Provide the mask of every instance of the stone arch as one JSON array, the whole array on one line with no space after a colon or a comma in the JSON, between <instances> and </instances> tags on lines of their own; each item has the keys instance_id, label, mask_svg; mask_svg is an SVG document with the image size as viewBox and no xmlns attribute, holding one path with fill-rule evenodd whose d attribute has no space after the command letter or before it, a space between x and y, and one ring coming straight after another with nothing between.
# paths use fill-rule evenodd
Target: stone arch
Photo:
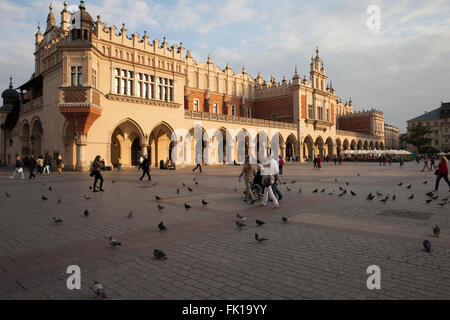
<instances>
[{"instance_id":1,"label":"stone arch","mask_svg":"<svg viewBox=\"0 0 450 320\"><path fill-rule=\"evenodd\" d=\"M63 161L66 169L70 169L75 170L76 160L76 152L75 135L75 131L71 123L66 120L62 132L62 137L64 149Z\"/></svg>"},{"instance_id":2,"label":"stone arch","mask_svg":"<svg viewBox=\"0 0 450 320\"><path fill-rule=\"evenodd\" d=\"M297 142L297 140L295 136L291 133L287 138L286 140L286 144L285 155L286 159L290 159L292 156L296 156L297 159L298 157L298 150L296 150Z\"/></svg>"},{"instance_id":3,"label":"stone arch","mask_svg":"<svg viewBox=\"0 0 450 320\"><path fill-rule=\"evenodd\" d=\"M285 150L286 146L284 137L282 136L281 132L275 132L272 136L270 140L270 155L277 158L277 160L280 155L284 160L285 158ZM276 139L278 135L278 144L276 143Z\"/></svg>"},{"instance_id":4,"label":"stone arch","mask_svg":"<svg viewBox=\"0 0 450 320\"><path fill-rule=\"evenodd\" d=\"M340 138L337 138L336 141L336 150L337 156L340 156L340 154L342 150L343 146L342 147L342 142Z\"/></svg>"},{"instance_id":5,"label":"stone arch","mask_svg":"<svg viewBox=\"0 0 450 320\"><path fill-rule=\"evenodd\" d=\"M379 143L377 140L375 143L375 149L379 150Z\"/></svg>"},{"instance_id":6,"label":"stone arch","mask_svg":"<svg viewBox=\"0 0 450 320\"><path fill-rule=\"evenodd\" d=\"M310 135L306 136L303 142L303 156L309 159L313 159L315 155L314 152L314 141Z\"/></svg>"},{"instance_id":7,"label":"stone arch","mask_svg":"<svg viewBox=\"0 0 450 320\"><path fill-rule=\"evenodd\" d=\"M254 138L252 138L250 133L246 129L242 128L236 135L234 139L234 153L235 151L234 158L237 163L244 163L247 156L251 157L250 158L250 163L255 163L257 159L257 155L255 151L256 150ZM250 148L253 147L253 150Z\"/></svg>"},{"instance_id":8,"label":"stone arch","mask_svg":"<svg viewBox=\"0 0 450 320\"><path fill-rule=\"evenodd\" d=\"M266 157L269 155L269 150L270 146L269 137L265 130L260 130L256 135L255 144L257 159L261 161Z\"/></svg>"},{"instance_id":9,"label":"stone arch","mask_svg":"<svg viewBox=\"0 0 450 320\"><path fill-rule=\"evenodd\" d=\"M21 140L21 151L22 157L26 156L30 154L30 126L27 120L24 120L22 123L20 134Z\"/></svg>"},{"instance_id":10,"label":"stone arch","mask_svg":"<svg viewBox=\"0 0 450 320\"><path fill-rule=\"evenodd\" d=\"M196 125L189 130L189 136L191 140L190 143L190 147L191 151L190 154L191 160L190 158L190 163L195 164L198 162L202 162L204 161L203 157L205 149L209 143L209 137L203 127L199 125ZM200 132L202 136L196 136ZM202 131L197 131L199 129Z\"/></svg>"},{"instance_id":11,"label":"stone arch","mask_svg":"<svg viewBox=\"0 0 450 320\"><path fill-rule=\"evenodd\" d=\"M357 150L361 150L363 148L363 144L362 140L358 140L357 145Z\"/></svg>"},{"instance_id":12,"label":"stone arch","mask_svg":"<svg viewBox=\"0 0 450 320\"><path fill-rule=\"evenodd\" d=\"M111 135L111 150L110 154L111 158L111 162L113 165L117 165L119 156L121 158L123 167L130 167L139 163L139 154L143 151L140 147L145 141L145 137L141 128L134 120L127 118L117 124Z\"/></svg>"},{"instance_id":13,"label":"stone arch","mask_svg":"<svg viewBox=\"0 0 450 320\"><path fill-rule=\"evenodd\" d=\"M166 122L162 121L155 126L152 130L149 137L149 146L148 151L150 163L156 167L158 167L161 160L165 162L168 159L175 160L172 157L172 151L177 142L171 140L174 132L173 128Z\"/></svg>"},{"instance_id":14,"label":"stone arch","mask_svg":"<svg viewBox=\"0 0 450 320\"><path fill-rule=\"evenodd\" d=\"M343 146L343 150L349 150L350 146L350 144L348 140L349 139L344 139Z\"/></svg>"},{"instance_id":15,"label":"stone arch","mask_svg":"<svg viewBox=\"0 0 450 320\"><path fill-rule=\"evenodd\" d=\"M220 133L222 137L222 156L223 162L224 164L228 163L232 163L234 159L233 148L232 149L233 138L229 130L224 127L220 127L218 130Z\"/></svg>"},{"instance_id":16,"label":"stone arch","mask_svg":"<svg viewBox=\"0 0 450 320\"><path fill-rule=\"evenodd\" d=\"M363 146L364 150L368 150L368 141L366 140L365 139L364 144Z\"/></svg>"},{"instance_id":17,"label":"stone arch","mask_svg":"<svg viewBox=\"0 0 450 320\"><path fill-rule=\"evenodd\" d=\"M353 139L351 142L350 146L352 150L356 150L357 145L356 140Z\"/></svg>"},{"instance_id":18,"label":"stone arch","mask_svg":"<svg viewBox=\"0 0 450 320\"><path fill-rule=\"evenodd\" d=\"M380 149L383 150L385 149L384 144L383 142L380 142Z\"/></svg>"},{"instance_id":19,"label":"stone arch","mask_svg":"<svg viewBox=\"0 0 450 320\"><path fill-rule=\"evenodd\" d=\"M374 148L374 142L372 141L370 141L369 146L369 150L373 150Z\"/></svg>"},{"instance_id":20,"label":"stone arch","mask_svg":"<svg viewBox=\"0 0 450 320\"><path fill-rule=\"evenodd\" d=\"M333 139L330 137L328 137L325 143L327 147L326 150L326 156L328 156L331 160L335 154L334 151L335 150L334 145Z\"/></svg>"},{"instance_id":21,"label":"stone arch","mask_svg":"<svg viewBox=\"0 0 450 320\"><path fill-rule=\"evenodd\" d=\"M40 118L36 116L31 121L31 134L30 138L31 146L31 153L37 155L37 156L42 154L42 137L43 133L42 124Z\"/></svg>"},{"instance_id":22,"label":"stone arch","mask_svg":"<svg viewBox=\"0 0 450 320\"><path fill-rule=\"evenodd\" d=\"M319 157L324 158L325 153L324 146L324 141L322 137L320 136L319 135L316 139L314 146L315 148L315 154L321 156Z\"/></svg>"}]
</instances>

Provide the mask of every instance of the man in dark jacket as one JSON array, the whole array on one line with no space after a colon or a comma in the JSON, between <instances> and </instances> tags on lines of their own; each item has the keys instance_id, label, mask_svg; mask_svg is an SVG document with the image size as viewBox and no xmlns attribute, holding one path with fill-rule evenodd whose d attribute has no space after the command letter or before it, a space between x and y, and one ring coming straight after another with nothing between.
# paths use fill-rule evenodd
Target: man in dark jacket
<instances>
[{"instance_id":1,"label":"man in dark jacket","mask_svg":"<svg viewBox=\"0 0 450 320\"><path fill-rule=\"evenodd\" d=\"M141 165L141 167L143 171L142 176L138 179L142 181L143 177L147 174L149 182L151 179L151 177L149 172L150 168L150 165L149 160L147 155L145 155L143 161Z\"/></svg>"},{"instance_id":2,"label":"man in dark jacket","mask_svg":"<svg viewBox=\"0 0 450 320\"><path fill-rule=\"evenodd\" d=\"M33 172L36 166L36 161L34 155L31 155L29 159L28 160L27 165L29 169L30 175L29 174L29 179L36 178L36 177Z\"/></svg>"}]
</instances>

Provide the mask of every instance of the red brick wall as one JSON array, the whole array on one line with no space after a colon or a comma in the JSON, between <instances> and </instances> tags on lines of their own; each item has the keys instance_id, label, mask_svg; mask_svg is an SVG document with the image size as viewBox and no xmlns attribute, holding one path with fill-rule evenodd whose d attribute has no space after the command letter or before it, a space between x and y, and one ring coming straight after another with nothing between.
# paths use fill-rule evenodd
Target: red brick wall
<instances>
[{"instance_id":1,"label":"red brick wall","mask_svg":"<svg viewBox=\"0 0 450 320\"><path fill-rule=\"evenodd\" d=\"M256 101L255 112L253 115L254 118L276 120L272 117L272 113L277 115L277 121L289 122L293 122L293 96L288 96L275 98Z\"/></svg>"},{"instance_id":2,"label":"red brick wall","mask_svg":"<svg viewBox=\"0 0 450 320\"><path fill-rule=\"evenodd\" d=\"M352 131L370 135L371 133L371 119L368 115L363 117L349 118L338 118L337 129L341 130Z\"/></svg>"},{"instance_id":3,"label":"red brick wall","mask_svg":"<svg viewBox=\"0 0 450 320\"><path fill-rule=\"evenodd\" d=\"M301 98L301 119L306 119L307 117L307 112L306 99L306 95L302 95Z\"/></svg>"}]
</instances>

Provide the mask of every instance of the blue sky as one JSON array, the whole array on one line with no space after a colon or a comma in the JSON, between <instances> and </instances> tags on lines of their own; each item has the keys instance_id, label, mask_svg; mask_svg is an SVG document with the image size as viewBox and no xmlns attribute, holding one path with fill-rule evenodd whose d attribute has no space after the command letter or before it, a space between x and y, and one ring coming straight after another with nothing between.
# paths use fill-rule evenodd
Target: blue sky
<instances>
[{"instance_id":1,"label":"blue sky","mask_svg":"<svg viewBox=\"0 0 450 320\"><path fill-rule=\"evenodd\" d=\"M218 1L212 0L85 0L85 6L94 19L100 14L103 22L120 27L125 22L129 34L136 32L142 35L145 29L151 40L166 37L170 45L183 41L183 46L191 50L198 63L206 60L207 55L211 54L213 62L223 69L228 60L234 71L239 72L244 64L254 78L259 71L267 81L272 74L279 82L284 77L291 78L296 64L301 75L308 75L310 58L318 44L329 77L338 95L345 101L351 96L355 110L376 108L385 112L385 121L399 127L403 132L407 120L439 106L441 101L450 101L450 2L446 0L421 1L409 0L383 1L379 0L361 1L238 0ZM38 22L45 28L50 1L32 0L0 0L0 26L2 31L0 45L0 88L7 88L11 73L15 87L28 80L34 71L34 36ZM370 15L365 12L370 5L377 5L381 10L381 29L369 30L365 24ZM63 1L52 1L56 19L59 24ZM80 1L70 0L69 9L75 10Z\"/></svg>"}]
</instances>

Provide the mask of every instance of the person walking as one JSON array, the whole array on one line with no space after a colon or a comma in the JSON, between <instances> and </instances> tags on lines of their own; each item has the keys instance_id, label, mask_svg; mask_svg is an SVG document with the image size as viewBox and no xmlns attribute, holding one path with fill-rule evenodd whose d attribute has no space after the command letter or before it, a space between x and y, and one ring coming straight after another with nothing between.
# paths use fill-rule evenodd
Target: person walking
<instances>
[{"instance_id":1,"label":"person walking","mask_svg":"<svg viewBox=\"0 0 450 320\"><path fill-rule=\"evenodd\" d=\"M400 167L403 167L404 163L404 161L402 156L401 155L399 161L400 159Z\"/></svg>"},{"instance_id":2,"label":"person walking","mask_svg":"<svg viewBox=\"0 0 450 320\"><path fill-rule=\"evenodd\" d=\"M149 172L150 170L150 165L147 154L145 155L142 162L141 167L143 171L142 176L138 179L141 181L142 181L143 177L147 174L149 182L151 179L151 177Z\"/></svg>"},{"instance_id":3,"label":"person walking","mask_svg":"<svg viewBox=\"0 0 450 320\"><path fill-rule=\"evenodd\" d=\"M93 162L91 166L91 172L89 176L94 177L93 192L97 192L99 191L104 192L103 185L104 180L100 172L103 166L100 155L97 155ZM99 190L96 189L98 180L100 180L100 183Z\"/></svg>"},{"instance_id":4,"label":"person walking","mask_svg":"<svg viewBox=\"0 0 450 320\"><path fill-rule=\"evenodd\" d=\"M16 156L16 160L15 169L13 173L10 177L10 179L14 179L15 175L18 173L22 174L21 175L21 179L24 179L23 168L23 162L21 160L20 156Z\"/></svg>"},{"instance_id":5,"label":"person walking","mask_svg":"<svg viewBox=\"0 0 450 320\"><path fill-rule=\"evenodd\" d=\"M194 167L192 171L194 172L198 167L199 169L201 174L202 170L201 164L202 160L201 154L198 154L196 163L197 163L196 167L195 168Z\"/></svg>"},{"instance_id":6,"label":"person walking","mask_svg":"<svg viewBox=\"0 0 450 320\"><path fill-rule=\"evenodd\" d=\"M60 174L58 175L62 175L62 170L64 166L62 159L62 155L60 154L59 154L56 161L57 169L58 173Z\"/></svg>"},{"instance_id":7,"label":"person walking","mask_svg":"<svg viewBox=\"0 0 450 320\"><path fill-rule=\"evenodd\" d=\"M270 157L267 157L266 162L263 166L262 173L262 185L264 188L264 197L261 206L266 206L269 195L273 203L272 209L273 208L278 208L279 206L278 200L276 198L271 187L271 186L274 182L274 177L272 173L271 166L271 161Z\"/></svg>"},{"instance_id":8,"label":"person walking","mask_svg":"<svg viewBox=\"0 0 450 320\"><path fill-rule=\"evenodd\" d=\"M317 168L317 157L314 157L313 164L314 165L313 168L315 171Z\"/></svg>"},{"instance_id":9,"label":"person walking","mask_svg":"<svg viewBox=\"0 0 450 320\"><path fill-rule=\"evenodd\" d=\"M43 174L44 163L43 156L41 155L39 155L37 161L36 160L37 166L37 172L40 176L41 175Z\"/></svg>"},{"instance_id":10,"label":"person walking","mask_svg":"<svg viewBox=\"0 0 450 320\"><path fill-rule=\"evenodd\" d=\"M36 161L34 155L32 154L29 159L27 165L28 165L29 173L29 179L36 178L35 174L33 172L36 166Z\"/></svg>"},{"instance_id":11,"label":"person walking","mask_svg":"<svg viewBox=\"0 0 450 320\"><path fill-rule=\"evenodd\" d=\"M119 173L121 171L122 161L120 157L119 157L117 161L117 169Z\"/></svg>"},{"instance_id":12,"label":"person walking","mask_svg":"<svg viewBox=\"0 0 450 320\"><path fill-rule=\"evenodd\" d=\"M440 161L438 165L438 169L436 171L436 181L435 188L434 192L437 192L439 187L439 183L442 177L443 178L445 182L446 181L449 187L449 193L450 191L450 182L448 178L448 162L447 158L443 155L440 156Z\"/></svg>"},{"instance_id":13,"label":"person walking","mask_svg":"<svg viewBox=\"0 0 450 320\"><path fill-rule=\"evenodd\" d=\"M439 169L438 168L435 164L435 158L434 156L430 156L430 170L428 171L432 171L434 166L435 169Z\"/></svg>"},{"instance_id":14,"label":"person walking","mask_svg":"<svg viewBox=\"0 0 450 320\"><path fill-rule=\"evenodd\" d=\"M144 159L143 155L141 153L139 161L138 173L141 168L142 170L142 166Z\"/></svg>"},{"instance_id":15,"label":"person walking","mask_svg":"<svg viewBox=\"0 0 450 320\"><path fill-rule=\"evenodd\" d=\"M321 156L318 156L317 159L317 165L319 171L321 168L322 159Z\"/></svg>"},{"instance_id":16,"label":"person walking","mask_svg":"<svg viewBox=\"0 0 450 320\"><path fill-rule=\"evenodd\" d=\"M282 175L283 173L284 160L282 158L280 154L278 164L279 171L279 175Z\"/></svg>"},{"instance_id":17,"label":"person walking","mask_svg":"<svg viewBox=\"0 0 450 320\"><path fill-rule=\"evenodd\" d=\"M256 174L256 167L249 163L249 157L247 156L245 160L245 163L242 170L240 175L239 176L239 182L241 181L241 177L244 176L245 184L246 188L245 195L244 203L251 199L252 201L249 203L252 204L256 201L253 193L251 189L251 185Z\"/></svg>"},{"instance_id":18,"label":"person walking","mask_svg":"<svg viewBox=\"0 0 450 320\"><path fill-rule=\"evenodd\" d=\"M428 160L427 155L424 155L423 160L424 166L422 170L420 171L423 172L424 170L426 169L424 168L429 169L428 166ZM430 170L431 172L431 169Z\"/></svg>"},{"instance_id":19,"label":"person walking","mask_svg":"<svg viewBox=\"0 0 450 320\"><path fill-rule=\"evenodd\" d=\"M52 160L51 156L47 153L46 152L44 159L44 165L43 174L45 174L46 170L48 175L50 174L50 168Z\"/></svg>"}]
</instances>

